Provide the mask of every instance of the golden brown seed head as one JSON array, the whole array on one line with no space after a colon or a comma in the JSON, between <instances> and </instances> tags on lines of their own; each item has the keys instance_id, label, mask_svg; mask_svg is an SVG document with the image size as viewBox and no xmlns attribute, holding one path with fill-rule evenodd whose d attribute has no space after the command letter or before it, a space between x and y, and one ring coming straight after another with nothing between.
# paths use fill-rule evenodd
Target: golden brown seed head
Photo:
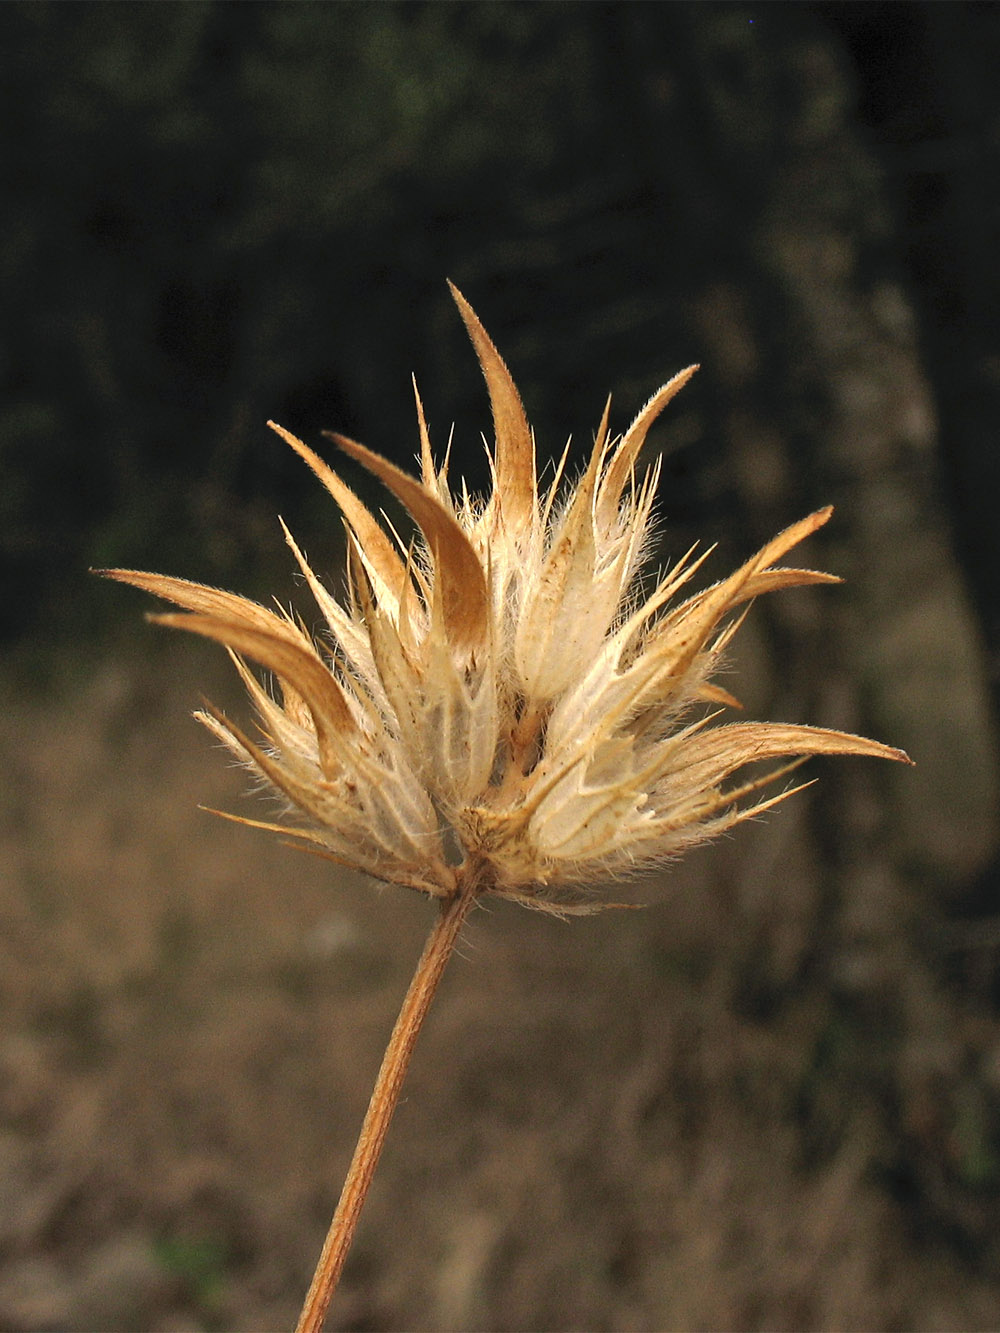
<instances>
[{"instance_id":1,"label":"golden brown seed head","mask_svg":"<svg viewBox=\"0 0 1000 1333\"><path fill-rule=\"evenodd\" d=\"M408 510L420 532L413 554L404 553L371 513L319 456L281 427L272 427L301 455L336 499L349 525L349 594L339 603L320 583L286 529L287 540L327 623L331 642L317 644L291 619L238 596L177 579L123 570L106 572L169 600L186 612L157 618L228 646L259 714L266 742L260 746L215 711L198 714L210 729L287 800L294 824L255 824L295 835L356 870L444 898L454 891L458 863L473 859L488 891L559 913L595 909L567 892L661 862L788 796L761 794L790 764L750 781L735 776L749 764L821 753L860 754L907 761L903 752L861 737L819 728L754 722L718 723L703 706L737 702L710 679L736 626L731 613L761 593L798 585L837 582L833 576L776 563L831 516L825 508L786 529L730 577L698 593L683 595L702 561L689 553L648 592L638 592L648 546L658 468L637 480L635 463L653 420L697 369L684 369L650 399L620 441L608 441L606 412L588 464L577 483L561 487L561 468L544 492L537 485L533 437L509 371L467 301L452 288L487 381L494 416L493 491L485 500L451 495L445 469L436 470L418 397L421 473L418 480L353 441L334 436L341 448L375 474ZM281 687L278 699L268 694L244 663L249 658L271 671Z\"/></svg>"}]
</instances>

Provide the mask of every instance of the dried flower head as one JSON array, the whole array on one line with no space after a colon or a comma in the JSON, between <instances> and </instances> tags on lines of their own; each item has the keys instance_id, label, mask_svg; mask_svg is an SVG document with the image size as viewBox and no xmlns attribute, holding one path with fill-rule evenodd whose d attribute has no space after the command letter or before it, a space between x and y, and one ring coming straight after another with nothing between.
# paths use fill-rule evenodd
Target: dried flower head
<instances>
[{"instance_id":1,"label":"dried flower head","mask_svg":"<svg viewBox=\"0 0 1000 1333\"><path fill-rule=\"evenodd\" d=\"M767 788L793 765L741 779L747 765L821 753L861 754L906 761L903 752L858 736L805 726L717 720L736 701L711 680L751 598L781 588L839 581L831 575L778 564L789 551L828 520L825 508L786 529L728 578L694 594L687 587L705 558L690 551L650 588L645 580L658 466L638 477L636 462L652 422L697 369L686 368L652 396L620 439L609 439L606 408L588 464L575 484L564 484L565 453L546 488L538 485L533 437L511 375L469 304L452 288L487 381L495 428L491 493L484 498L450 492L446 464L436 467L419 398L420 478L412 477L351 439L333 436L340 448L376 475L408 510L420 532L408 545L386 529L314 450L279 426L272 426L315 472L340 506L348 531L348 593L340 603L324 588L287 530L287 540L328 625L330 641L317 643L293 616L197 583L132 571L108 571L112 577L155 593L185 610L155 619L219 641L229 649L258 712L264 743L258 744L214 710L198 716L223 742L285 798L294 824L242 822L295 835L348 867L446 899L473 868L481 890L556 912L595 910L571 891L661 862L785 798ZM248 658L274 673L281 695L273 698L245 665Z\"/></svg>"}]
</instances>

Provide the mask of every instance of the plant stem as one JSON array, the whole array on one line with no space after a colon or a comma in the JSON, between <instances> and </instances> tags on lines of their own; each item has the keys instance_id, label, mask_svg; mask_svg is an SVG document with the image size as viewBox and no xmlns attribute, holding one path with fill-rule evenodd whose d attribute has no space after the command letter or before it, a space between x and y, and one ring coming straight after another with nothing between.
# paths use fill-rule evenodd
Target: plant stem
<instances>
[{"instance_id":1,"label":"plant stem","mask_svg":"<svg viewBox=\"0 0 1000 1333\"><path fill-rule=\"evenodd\" d=\"M414 1045L460 931L480 885L478 874L472 868L460 879L456 892L441 903L440 913L428 937L388 1043L342 1191L295 1333L319 1333L350 1247L400 1093Z\"/></svg>"}]
</instances>

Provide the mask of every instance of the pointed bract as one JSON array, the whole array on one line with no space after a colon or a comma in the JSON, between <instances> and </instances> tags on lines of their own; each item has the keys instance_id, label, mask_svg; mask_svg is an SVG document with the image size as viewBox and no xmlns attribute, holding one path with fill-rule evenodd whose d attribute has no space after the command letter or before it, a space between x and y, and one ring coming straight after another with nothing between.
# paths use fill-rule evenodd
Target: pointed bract
<instances>
[{"instance_id":1,"label":"pointed bract","mask_svg":"<svg viewBox=\"0 0 1000 1333\"><path fill-rule=\"evenodd\" d=\"M434 558L436 587L440 588L442 611L446 633L455 651L470 654L483 651L487 640L487 594L485 572L473 547L457 521L442 505L434 494L389 462L357 443L342 435L331 435L338 445L377 476L409 511L420 527Z\"/></svg>"},{"instance_id":2,"label":"pointed bract","mask_svg":"<svg viewBox=\"0 0 1000 1333\"><path fill-rule=\"evenodd\" d=\"M602 518L607 522L618 505L622 492L644 444L650 427L666 406L687 383L699 369L699 365L692 365L679 372L653 394L638 414L621 440L606 469L602 482L599 504Z\"/></svg>"},{"instance_id":3,"label":"pointed bract","mask_svg":"<svg viewBox=\"0 0 1000 1333\"><path fill-rule=\"evenodd\" d=\"M536 503L535 458L534 442L520 396L506 365L472 308L454 284L448 285L474 345L488 387L494 422L496 444L494 459L496 482L494 497L502 512L515 528L522 529L530 523Z\"/></svg>"}]
</instances>

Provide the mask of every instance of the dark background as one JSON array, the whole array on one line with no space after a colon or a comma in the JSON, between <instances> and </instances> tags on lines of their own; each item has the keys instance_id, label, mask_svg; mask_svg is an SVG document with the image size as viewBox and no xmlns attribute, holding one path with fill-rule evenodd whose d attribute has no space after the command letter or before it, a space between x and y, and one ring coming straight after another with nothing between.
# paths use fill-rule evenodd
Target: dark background
<instances>
[{"instance_id":1,"label":"dark background","mask_svg":"<svg viewBox=\"0 0 1000 1333\"><path fill-rule=\"evenodd\" d=\"M890 774L854 762L823 768L821 794L771 832L701 862L660 917L598 929L620 933L623 976L601 969L608 945L556 943L525 1037L456 1036L460 1068L476 1057L483 1085L443 1081L439 1111L414 1112L412 1154L388 1165L384 1208L347 1275L343 1327L990 1326L1000 1299L1000 883L995 725L1000 653L1000 7L992 4L8 4L0 8L0 640L7 656L4 768L9 786L2 820L11 943L6 1115L21 1210L0 1229L11 1328L264 1325L289 1319L318 1245L340 1160L280 1156L312 1140L321 1155L332 1107L355 1079L360 1099L369 1067L348 1049L305 1098L272 1107L260 1089L291 1024L310 1062L308 1034L343 1010L295 940L322 921L320 880L280 917L265 887L247 984L259 1011L245 1050L214 1008L241 953L226 911L236 893L259 901L228 865L247 843L187 829L185 810L203 796L205 766L187 773L190 734L171 729L193 700L202 650L166 648L140 621L141 598L97 582L86 567L120 564L184 575L259 595L298 596L275 516L280 512L335 587L341 522L307 471L263 424L271 416L324 451L320 429L334 428L406 464L417 448L409 375L416 374L438 452L455 422L452 474L483 482L479 434L489 424L474 358L444 286L450 276L471 300L513 370L542 455L560 452L568 433L586 443L610 390L619 431L660 383L692 360L703 369L650 438L663 457L664 556L718 540L726 564L822 503L839 507L809 560L846 577L844 590L797 595L755 611L734 687L752 713L863 730L906 747L919 766ZM515 988L538 923L504 916L483 1008L529 1002ZM186 967L216 1025L191 1022L149 1049L148 1018ZM375 1050L417 939L378 938L400 954L355 1017ZM537 1019L588 988L579 1065L563 1079L561 1025ZM239 1197L263 1117L283 1147L270 1149L284 1165ZM472 1135L452 1173L424 1141L447 1115ZM571 1153L538 1085L579 1099ZM511 1160L538 1151L526 1195L497 1204ZM174 1107L181 1084L195 1106L231 1092L220 1127ZM411 1204L428 1191L416 1168L438 1171L451 1205ZM443 1033L463 1032L460 981ZM420 1212L431 1254L399 1217ZM619 1155L607 1157L607 1118L619 1117ZM144 1112L132 1107L137 1083L159 1089ZM125 1123L125 1148L114 1151L102 1126ZM617 1011L623 988L643 1001L629 1019ZM523 1090L523 1111L498 1097L497 1084ZM76 1108L67 1126L45 1099Z\"/></svg>"},{"instance_id":2,"label":"dark background","mask_svg":"<svg viewBox=\"0 0 1000 1333\"><path fill-rule=\"evenodd\" d=\"M990 644L996 646L997 567L993 519L997 360L997 6L970 4L761 5L187 4L6 5L3 11L3 419L3 613L8 637L32 631L82 563L138 558L205 559L205 530L214 531L219 569L241 570L259 555L259 516L310 493L309 481L262 427L269 415L305 434L334 425L402 456L414 449L408 379L415 372L437 420L476 435L483 403L443 286L448 275L468 292L517 371L543 446L550 452L597 417L609 386L626 413L680 361L705 360L694 430L670 480L670 518L704 523L734 501L721 463L711 346L697 307L707 290L734 289L753 321L767 410L802 435L823 406L788 377L801 353L771 244L778 208L807 235L816 210L848 248L857 299L889 281L901 290L939 424L937 481ZM799 460L798 490L816 489L809 458Z\"/></svg>"}]
</instances>

